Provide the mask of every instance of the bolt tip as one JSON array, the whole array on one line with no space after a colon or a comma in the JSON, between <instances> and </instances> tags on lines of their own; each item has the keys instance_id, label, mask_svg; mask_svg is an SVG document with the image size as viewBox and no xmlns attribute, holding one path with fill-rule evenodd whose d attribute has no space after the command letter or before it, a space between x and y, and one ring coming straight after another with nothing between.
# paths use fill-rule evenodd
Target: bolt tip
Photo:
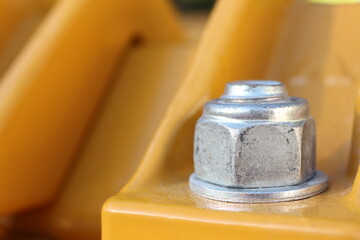
<instances>
[{"instance_id":1,"label":"bolt tip","mask_svg":"<svg viewBox=\"0 0 360 240\"><path fill-rule=\"evenodd\" d=\"M224 93L221 98L226 99L261 99L278 98L282 98L287 96L287 92L285 87L282 83L277 81L263 80L250 80L246 81L239 81L231 82L227 83Z\"/></svg>"}]
</instances>

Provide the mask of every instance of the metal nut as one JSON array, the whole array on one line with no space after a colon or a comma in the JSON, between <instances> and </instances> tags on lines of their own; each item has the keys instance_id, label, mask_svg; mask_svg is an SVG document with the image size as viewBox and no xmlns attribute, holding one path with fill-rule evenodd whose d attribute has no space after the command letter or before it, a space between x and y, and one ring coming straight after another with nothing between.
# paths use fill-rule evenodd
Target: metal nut
<instances>
[{"instance_id":1,"label":"metal nut","mask_svg":"<svg viewBox=\"0 0 360 240\"><path fill-rule=\"evenodd\" d=\"M309 108L308 103L304 98L288 97L284 84L274 81L240 81L227 84L225 92L220 98L209 102L205 105L202 117L198 120L195 131L194 152L195 175L198 180L217 185L234 188L245 189L283 187L302 184L308 181L315 175L315 122L309 115Z\"/></svg>"}]
</instances>

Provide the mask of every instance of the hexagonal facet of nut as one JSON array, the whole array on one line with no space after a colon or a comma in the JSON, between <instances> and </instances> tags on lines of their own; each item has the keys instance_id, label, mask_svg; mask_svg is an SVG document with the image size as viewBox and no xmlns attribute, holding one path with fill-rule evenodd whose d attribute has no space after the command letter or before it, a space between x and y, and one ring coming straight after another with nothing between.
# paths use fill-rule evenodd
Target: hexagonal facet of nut
<instances>
[{"instance_id":1,"label":"hexagonal facet of nut","mask_svg":"<svg viewBox=\"0 0 360 240\"><path fill-rule=\"evenodd\" d=\"M198 178L211 183L232 187L248 188L271 187L294 185L302 183L308 180L313 176L315 168L315 127L314 120L308 116L308 105L305 99L297 98L288 98L282 84L277 82L265 82L236 82L229 85L241 90L237 92L233 89L227 90L232 96L223 95L221 99L211 101L205 106L203 116L198 120L195 132L194 150L195 172ZM249 88L254 94L247 92L242 94L242 91L249 91ZM261 98L256 99L256 94L260 95L261 91ZM256 92L257 87L261 89ZM276 97L270 95L275 93ZM271 88L267 89L270 83Z\"/></svg>"}]
</instances>

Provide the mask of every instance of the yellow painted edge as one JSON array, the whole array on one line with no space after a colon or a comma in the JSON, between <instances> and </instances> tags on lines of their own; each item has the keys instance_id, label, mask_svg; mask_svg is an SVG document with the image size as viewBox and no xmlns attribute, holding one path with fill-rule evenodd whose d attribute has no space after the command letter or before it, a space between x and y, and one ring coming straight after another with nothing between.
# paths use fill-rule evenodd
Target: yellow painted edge
<instances>
[{"instance_id":1,"label":"yellow painted edge","mask_svg":"<svg viewBox=\"0 0 360 240\"><path fill-rule=\"evenodd\" d=\"M360 3L360 0L307 0L311 3L325 4L329 4L336 5L341 4L349 4Z\"/></svg>"}]
</instances>

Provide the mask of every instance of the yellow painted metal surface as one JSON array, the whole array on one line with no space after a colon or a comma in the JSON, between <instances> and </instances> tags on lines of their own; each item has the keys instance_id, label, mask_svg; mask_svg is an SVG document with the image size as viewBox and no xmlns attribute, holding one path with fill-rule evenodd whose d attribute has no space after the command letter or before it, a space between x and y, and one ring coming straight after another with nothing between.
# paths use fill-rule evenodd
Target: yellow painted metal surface
<instances>
[{"instance_id":1,"label":"yellow painted metal surface","mask_svg":"<svg viewBox=\"0 0 360 240\"><path fill-rule=\"evenodd\" d=\"M63 239L99 239L101 230L101 207L108 197L113 195L129 180L139 163L144 152L152 138L155 130L162 118L170 100L183 79L192 61L193 52L207 16L202 14L184 16L182 21L186 31L186 37L184 41L172 42L155 42L141 43L130 48L126 58L115 74L113 82L87 138L75 165L59 198L52 204L43 208L16 216L14 230L15 232L44 234Z\"/></svg>"},{"instance_id":2,"label":"yellow painted metal surface","mask_svg":"<svg viewBox=\"0 0 360 240\"><path fill-rule=\"evenodd\" d=\"M225 0L218 2L209 22L189 74L178 90L154 136L134 176L122 190L104 204L102 214L102 236L103 240L122 239L232 239L236 238L259 239L269 238L280 239L360 239L360 170L358 170L359 152L359 99L358 95L359 63L359 35L353 27L353 22L360 22L360 5L327 5L311 4L304 0L300 1L274 0L270 1L256 0ZM188 185L188 177L193 170L192 153L193 134L195 123L201 112L201 108L205 101L218 97L223 89L225 82L242 79L262 79L273 77L285 82L290 89L290 94L310 98L312 114L318 123L318 168L326 172L330 179L330 187L328 191L315 197L298 201L267 204L234 204L217 202L200 198L190 193Z\"/></svg>"},{"instance_id":3,"label":"yellow painted metal surface","mask_svg":"<svg viewBox=\"0 0 360 240\"><path fill-rule=\"evenodd\" d=\"M177 41L182 39L182 33L171 6L164 0L143 1L139 0L106 0L102 1L92 0L64 0L58 2L45 21L27 44L25 48L1 79L0 96L0 214L10 214L47 203L54 197L63 182L70 161L76 156L96 111L112 81L113 75L121 64L134 40L146 42Z\"/></svg>"},{"instance_id":4,"label":"yellow painted metal surface","mask_svg":"<svg viewBox=\"0 0 360 240\"><path fill-rule=\"evenodd\" d=\"M106 199L115 194L127 182L134 172L154 134L157 127L161 121L170 101L191 65L193 53L199 38L200 33L207 18L207 14L190 14L182 17L181 22L186 31L184 39L180 41L174 41L170 39L140 42L128 48L128 52L124 59L122 64L115 66L116 72L112 77L112 83L101 105L79 152L74 167L71 171L59 197L51 204L42 208L20 214L16 218L12 231L18 234L43 234L60 239L100 239L101 233L101 208Z\"/></svg>"},{"instance_id":5,"label":"yellow painted metal surface","mask_svg":"<svg viewBox=\"0 0 360 240\"><path fill-rule=\"evenodd\" d=\"M101 225L100 217L102 204L129 180L138 165L144 151L151 140L157 125L161 120L168 103L181 81L189 63L193 47L192 44L153 44L149 43L134 47L129 54L114 83L94 125L89 137L86 141L79 157L59 198L50 206L18 216L15 222L15 231L20 232L46 234L62 239L100 239Z\"/></svg>"},{"instance_id":6,"label":"yellow painted metal surface","mask_svg":"<svg viewBox=\"0 0 360 240\"><path fill-rule=\"evenodd\" d=\"M30 0L24 1L4 0L0 0L0 77L1 77L14 60L23 47L44 18L53 4L54 0Z\"/></svg>"},{"instance_id":7,"label":"yellow painted metal surface","mask_svg":"<svg viewBox=\"0 0 360 240\"><path fill-rule=\"evenodd\" d=\"M347 168L351 145L355 103L360 74L360 48L356 47L360 39L360 33L353 30L352 23L360 21L360 4L331 6L306 4L302 1L297 1L288 11L280 34L280 38L275 49L272 61L267 72L267 77L281 80L285 82L291 94L304 97L309 100L312 114L316 120L317 126L317 163L320 168L333 175L342 176ZM303 20L298 20L301 15Z\"/></svg>"}]
</instances>

